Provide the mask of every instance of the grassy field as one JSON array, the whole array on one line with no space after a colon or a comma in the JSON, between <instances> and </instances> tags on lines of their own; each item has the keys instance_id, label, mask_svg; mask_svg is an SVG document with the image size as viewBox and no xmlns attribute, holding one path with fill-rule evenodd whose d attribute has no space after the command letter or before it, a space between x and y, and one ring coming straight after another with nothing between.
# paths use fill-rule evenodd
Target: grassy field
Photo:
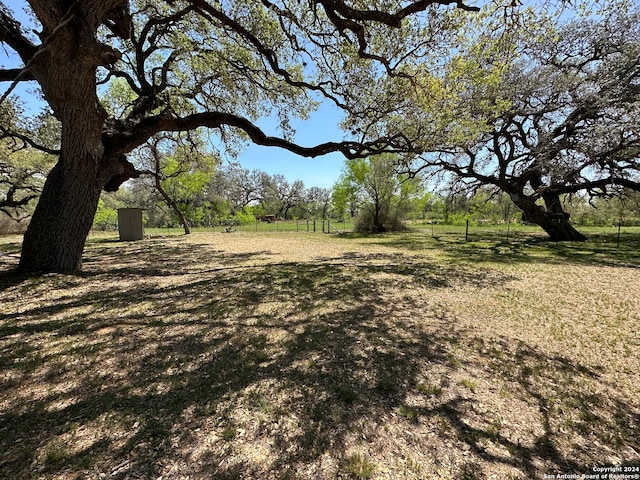
<instances>
[{"instance_id":1,"label":"grassy field","mask_svg":"<svg viewBox=\"0 0 640 480\"><path fill-rule=\"evenodd\" d=\"M533 237L545 237L538 225L520 224L510 224L478 226L472 223L467 230L464 225L432 224L421 222L408 223L409 231L420 232L435 237L442 237L452 239L464 239L466 236L468 241L489 240L508 242L513 239L527 239ZM345 222L335 221L327 222L323 224L323 220L315 220L315 231L313 220L301 220L295 221L289 220L269 223L265 222L259 222L230 227L233 232L252 233L280 233L284 232L311 233L322 233L323 231L331 233L350 233L354 231L354 225L352 221ZM578 230L596 241L617 242L617 226L603 227L594 227L578 226ZM144 230L152 236L183 235L183 228L148 228ZM633 242L640 234L640 227L628 226L621 228L621 243L628 239ZM194 228L193 231L198 233L213 232L226 232L224 226L209 228ZM95 232L94 235L103 236L103 232Z\"/></svg>"},{"instance_id":2,"label":"grassy field","mask_svg":"<svg viewBox=\"0 0 640 480\"><path fill-rule=\"evenodd\" d=\"M548 244L525 231L515 232L506 244L501 230L464 240L459 231L428 231L370 237L274 232L196 233L190 236L154 234L140 242L116 242L116 235L92 235L86 249L83 273L73 276L50 274L35 278L0 275L0 478L6 479L526 479L555 474L594 474L593 467L640 466L640 235L627 231L619 247L613 229L583 244ZM20 237L0 238L0 271L8 272L17 262Z\"/></svg>"}]
</instances>

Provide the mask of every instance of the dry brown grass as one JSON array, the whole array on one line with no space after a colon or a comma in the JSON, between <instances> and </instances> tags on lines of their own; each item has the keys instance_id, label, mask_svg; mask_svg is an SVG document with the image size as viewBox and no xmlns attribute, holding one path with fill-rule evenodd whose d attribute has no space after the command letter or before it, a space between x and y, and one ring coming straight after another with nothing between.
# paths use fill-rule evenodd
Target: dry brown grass
<instances>
[{"instance_id":1,"label":"dry brown grass","mask_svg":"<svg viewBox=\"0 0 640 480\"><path fill-rule=\"evenodd\" d=\"M635 250L606 252L585 246L559 246L443 243L417 234L368 238L342 238L308 234L209 234L152 239L134 243L95 240L89 244L81 276L0 277L0 478L327 479L339 478L430 479L540 478L549 473L592 473L592 466L640 464L640 364L640 254ZM17 247L5 240L0 265L7 269L16 262Z\"/></svg>"}]
</instances>

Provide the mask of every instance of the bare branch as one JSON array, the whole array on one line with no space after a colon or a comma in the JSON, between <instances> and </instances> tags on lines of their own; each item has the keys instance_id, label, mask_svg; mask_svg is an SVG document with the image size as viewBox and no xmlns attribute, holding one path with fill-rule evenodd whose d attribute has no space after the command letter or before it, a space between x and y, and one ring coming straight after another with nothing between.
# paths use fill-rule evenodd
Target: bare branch
<instances>
[{"instance_id":1,"label":"bare branch","mask_svg":"<svg viewBox=\"0 0 640 480\"><path fill-rule=\"evenodd\" d=\"M11 82L28 81L35 80L35 78L30 71L26 71L21 68L14 68L12 69L4 69L0 70L0 82Z\"/></svg>"},{"instance_id":2,"label":"bare branch","mask_svg":"<svg viewBox=\"0 0 640 480\"><path fill-rule=\"evenodd\" d=\"M29 62L38 49L39 48L23 35L21 31L21 25L7 13L4 9L0 8L0 42L4 43L14 50L22 59L25 64Z\"/></svg>"}]
</instances>

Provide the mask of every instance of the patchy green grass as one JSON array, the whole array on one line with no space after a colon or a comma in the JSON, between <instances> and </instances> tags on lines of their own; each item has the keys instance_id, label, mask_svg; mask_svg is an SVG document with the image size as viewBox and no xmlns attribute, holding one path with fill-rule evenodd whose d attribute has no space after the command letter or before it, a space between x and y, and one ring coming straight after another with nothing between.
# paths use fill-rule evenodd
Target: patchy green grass
<instances>
[{"instance_id":1,"label":"patchy green grass","mask_svg":"<svg viewBox=\"0 0 640 480\"><path fill-rule=\"evenodd\" d=\"M363 456L358 454L355 454L347 458L345 469L349 476L354 479L361 480L367 480L373 478L375 470L375 464L371 463L368 459Z\"/></svg>"},{"instance_id":2,"label":"patchy green grass","mask_svg":"<svg viewBox=\"0 0 640 480\"><path fill-rule=\"evenodd\" d=\"M0 274L0 478L75 479L94 478L295 479L374 478L387 479L540 478L547 473L590 473L593 465L632 465L640 463L640 389L637 379L640 363L640 240L632 234L619 248L611 234L580 244L550 244L516 232L508 244L497 237L465 242L455 235L432 238L429 231L380 236L334 236L299 233L217 233L149 238L140 242L116 242L116 234L91 236L85 255L84 271L77 276L49 275L32 278ZM7 270L17 262L19 238L0 241L0 263Z\"/></svg>"}]
</instances>

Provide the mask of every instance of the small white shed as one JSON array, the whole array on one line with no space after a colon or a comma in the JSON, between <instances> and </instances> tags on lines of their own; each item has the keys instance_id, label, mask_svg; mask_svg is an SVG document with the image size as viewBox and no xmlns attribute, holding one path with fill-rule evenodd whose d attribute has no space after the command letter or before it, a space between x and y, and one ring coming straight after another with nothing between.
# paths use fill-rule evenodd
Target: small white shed
<instances>
[{"instance_id":1,"label":"small white shed","mask_svg":"<svg viewBox=\"0 0 640 480\"><path fill-rule=\"evenodd\" d=\"M118 210L118 224L120 241L131 241L142 240L144 237L144 228L142 218L143 209L139 208L122 208Z\"/></svg>"}]
</instances>

